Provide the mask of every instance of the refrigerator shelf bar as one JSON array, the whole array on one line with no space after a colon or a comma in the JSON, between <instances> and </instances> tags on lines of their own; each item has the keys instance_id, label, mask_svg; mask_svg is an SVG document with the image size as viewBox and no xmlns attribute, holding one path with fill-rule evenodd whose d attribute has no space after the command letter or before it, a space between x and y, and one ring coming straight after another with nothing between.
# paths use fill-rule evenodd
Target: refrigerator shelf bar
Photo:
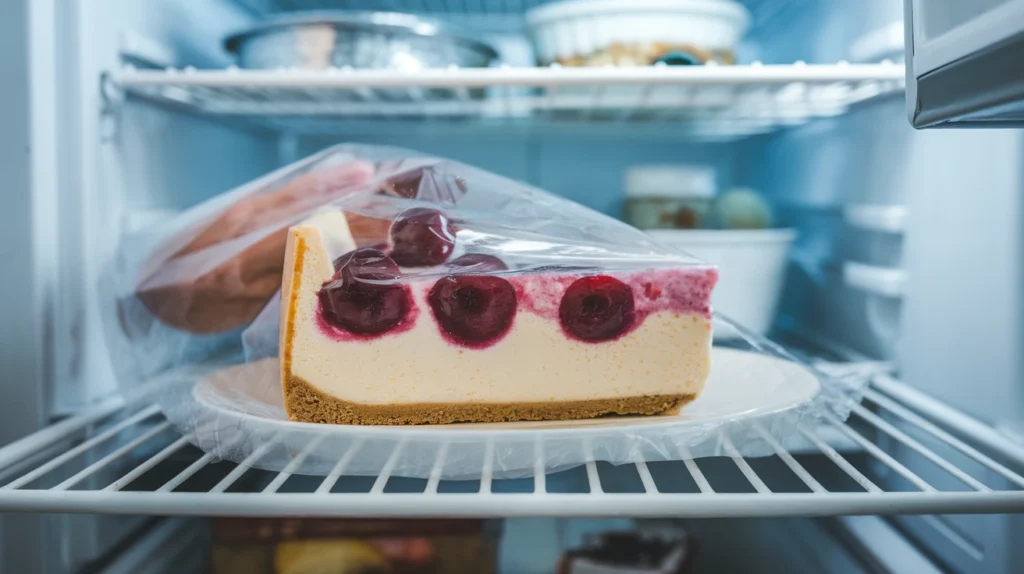
<instances>
[{"instance_id":1,"label":"refrigerator shelf bar","mask_svg":"<svg viewBox=\"0 0 1024 574\"><path fill-rule=\"evenodd\" d=\"M743 458L725 436L726 457L672 462L641 462L619 467L592 461L575 470L546 476L540 467L532 477L510 480L492 478L493 456L483 455L480 481L452 482L441 477L446 449L441 449L429 479L394 478L390 471L404 453L401 444L385 456L375 477L351 477L344 473L350 457L342 457L327 478L258 470L261 449L240 464L221 462L187 444L143 397L113 410L105 405L0 449L0 469L6 477L0 491L0 511L218 516L380 516L384 517L597 516L714 517L810 515L1002 513L1024 512L1024 461L992 450L988 454L955 436L942 419L929 419L927 406L900 399L899 382L887 377L883 385L872 388L847 422L827 421L861 446L863 451L839 453L822 440L819 428L801 429L819 454L793 454L777 441L769 441L776 455L763 458ZM953 480L923 481L917 471L930 464ZM26 469L22 463L27 452L42 453L44 459ZM890 471L887 481L872 474L882 465ZM904 483L895 485L893 477L903 477ZM894 449L903 449L898 462Z\"/></svg>"},{"instance_id":2,"label":"refrigerator shelf bar","mask_svg":"<svg viewBox=\"0 0 1024 574\"><path fill-rule=\"evenodd\" d=\"M140 70L128 67L109 75L110 84L129 96L210 115L244 119L266 127L298 133L351 132L360 122L440 125L461 127L522 125L529 128L555 128L602 125L657 125L697 139L722 140L747 136L843 114L856 104L888 94L903 93L904 67L893 63L816 65L796 64L786 65L664 67L436 69L412 72L344 69L316 70Z\"/></svg>"}]
</instances>

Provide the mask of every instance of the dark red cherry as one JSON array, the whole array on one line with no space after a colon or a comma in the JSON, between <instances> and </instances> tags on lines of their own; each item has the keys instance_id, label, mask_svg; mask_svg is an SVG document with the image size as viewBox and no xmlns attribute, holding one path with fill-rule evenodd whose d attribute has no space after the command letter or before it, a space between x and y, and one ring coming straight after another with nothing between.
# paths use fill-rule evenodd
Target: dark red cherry
<instances>
[{"instance_id":1,"label":"dark red cherry","mask_svg":"<svg viewBox=\"0 0 1024 574\"><path fill-rule=\"evenodd\" d=\"M400 273L398 266L381 248L387 246L376 246L371 248L362 248L351 251L334 260L333 265L336 273L340 272L344 267L349 266L354 273L359 274L365 272L378 272L393 273L396 278Z\"/></svg>"},{"instance_id":2,"label":"dark red cherry","mask_svg":"<svg viewBox=\"0 0 1024 574\"><path fill-rule=\"evenodd\" d=\"M634 300L631 288L621 281L609 276L599 275L580 278L571 284L563 296L559 310L559 314L562 325L566 332L584 341L604 341L614 339L626 332L632 326L634 319Z\"/></svg>"},{"instance_id":3,"label":"dark red cherry","mask_svg":"<svg viewBox=\"0 0 1024 574\"><path fill-rule=\"evenodd\" d=\"M515 288L504 278L485 275L459 275L444 277L435 284L428 295L428 301L441 328L454 342L471 347L485 347L497 341L508 332L516 313L517 304Z\"/></svg>"},{"instance_id":4,"label":"dark red cherry","mask_svg":"<svg viewBox=\"0 0 1024 574\"><path fill-rule=\"evenodd\" d=\"M333 278L322 286L318 294L323 316L327 322L349 332L364 335L381 334L395 327L407 316L410 306L410 298L406 287L396 282L399 276L399 270L397 264L377 249L360 249L339 258L334 263L338 270Z\"/></svg>"},{"instance_id":5,"label":"dark red cherry","mask_svg":"<svg viewBox=\"0 0 1024 574\"><path fill-rule=\"evenodd\" d=\"M409 267L420 267L440 265L445 262L454 250L456 231L448 217L440 211L426 208L414 208L403 212L391 226L391 256L399 265Z\"/></svg>"},{"instance_id":6,"label":"dark red cherry","mask_svg":"<svg viewBox=\"0 0 1024 574\"><path fill-rule=\"evenodd\" d=\"M499 258L490 254L469 253L447 262L448 267L460 268L460 272L475 273L504 270L508 269L507 265Z\"/></svg>"}]
</instances>

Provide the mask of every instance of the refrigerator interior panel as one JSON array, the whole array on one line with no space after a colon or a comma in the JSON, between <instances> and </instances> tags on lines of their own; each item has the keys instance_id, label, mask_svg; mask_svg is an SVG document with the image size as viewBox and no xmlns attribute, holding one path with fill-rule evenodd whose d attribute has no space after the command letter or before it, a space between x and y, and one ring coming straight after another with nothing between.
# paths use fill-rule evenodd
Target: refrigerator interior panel
<instances>
[{"instance_id":1,"label":"refrigerator interior panel","mask_svg":"<svg viewBox=\"0 0 1024 574\"><path fill-rule=\"evenodd\" d=\"M0 93L0 124L3 128L0 147L0 193L4 206L0 220L0 271L5 279L0 300L0 315L10 327L0 330L0 362L4 367L3 401L6 407L0 420L0 444L7 444L36 430L45 424L44 409L51 332L48 327L47 305L53 294L53 273L57 263L49 230L53 227L52 211L55 199L54 171L41 160L34 150L51 151L55 143L52 117L45 111L29 105L38 89L53 72L53 56L45 47L53 35L43 33L52 11L34 11L27 1L0 2L0 72L8 84ZM60 538L47 535L48 517L36 514L2 513L0 517L0 572L40 572L45 562L41 551L22 552L22 549L38 549Z\"/></svg>"},{"instance_id":2,"label":"refrigerator interior panel","mask_svg":"<svg viewBox=\"0 0 1024 574\"><path fill-rule=\"evenodd\" d=\"M908 54L907 83L907 114L915 127L959 126L994 127L1019 127L1024 119L1024 80L1017 65L1024 53L1024 0L905 0L907 26L905 30Z\"/></svg>"},{"instance_id":3,"label":"refrigerator interior panel","mask_svg":"<svg viewBox=\"0 0 1024 574\"><path fill-rule=\"evenodd\" d=\"M1024 140L1018 131L958 131L913 134L907 165L911 169L909 208L911 215L905 250L908 283L899 351L901 375L907 382L1018 438L1024 429L1024 389L1021 385L1024 365L1020 350L1024 344L1024 268L1024 224L1024 207L1022 203ZM964 195L976 189L969 201Z\"/></svg>"},{"instance_id":4,"label":"refrigerator interior panel","mask_svg":"<svg viewBox=\"0 0 1024 574\"><path fill-rule=\"evenodd\" d=\"M609 215L620 213L624 169L639 163L701 163L715 166L720 189L747 184L769 195L782 223L801 230L788 277L781 324L825 334L876 358L894 360L906 382L1012 434L1024 437L1024 366L1015 350L1024 347L1022 248L1024 142L1018 132L915 132L906 122L903 102L894 98L869 103L844 116L739 142L697 143L678 136L669 124L660 132L630 131L474 130L421 124L326 137L280 134L121 99L116 86L102 83L103 72L123 65L222 67L231 63L219 46L224 35L253 21L258 8L273 9L283 1L101 0L86 7L49 0L0 2L0 30L15 49L0 51L0 70L15 88L2 93L0 159L0 177L6 189L32 189L30 194L5 194L3 267L11 295L0 300L0 315L40 331L0 334L8 380L46 381L44 385L7 385L4 399L14 405L0 421L0 441L5 442L38 428L49 415L69 413L116 390L100 320L101 282L122 231L173 213L340 140L403 146L468 162L551 190ZM903 18L899 0L793 2L749 1L762 28L755 30L740 55L748 61L832 63L848 58L853 41ZM107 553L135 523L114 518L3 515L0 533L9 572L68 571ZM910 519L901 527L951 568L979 572L1007 571L1022 556L1008 541L1024 532L1019 522L1006 517ZM762 564L779 556L817 571L861 572L870 568L855 553L824 541L809 546L764 543L748 556L733 552L728 545L707 548L711 556ZM850 228L843 216L850 205L900 205L910 212L907 237L875 237ZM906 299L880 296L850 287L842 270L849 261L906 272ZM786 521L784 528L764 528L764 521L732 521L702 527L789 539L807 536L808 521ZM929 20L924 29L938 41L957 32L957 22L976 15L950 11L946 22ZM508 61L528 62L522 41L501 40ZM9 560L17 548L40 548L44 541L57 551ZM1020 1L988 2L977 20ZM914 467L929 480L935 469Z\"/></svg>"},{"instance_id":5,"label":"refrigerator interior panel","mask_svg":"<svg viewBox=\"0 0 1024 574\"><path fill-rule=\"evenodd\" d=\"M812 63L832 63L851 59L851 48L857 40L872 32L903 20L903 11L900 0L866 0L858 2L839 0L802 0L782 2L768 0L755 3L755 14L761 13L765 25L758 27L756 21L744 46L751 52L747 60L757 59L767 63L789 63L797 61Z\"/></svg>"}]
</instances>

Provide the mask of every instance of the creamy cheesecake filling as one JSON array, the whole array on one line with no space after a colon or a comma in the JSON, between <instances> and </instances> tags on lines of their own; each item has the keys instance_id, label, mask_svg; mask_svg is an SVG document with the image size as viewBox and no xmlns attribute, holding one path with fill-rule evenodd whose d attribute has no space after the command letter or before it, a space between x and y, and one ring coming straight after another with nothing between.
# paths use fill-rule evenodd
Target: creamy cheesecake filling
<instances>
[{"instance_id":1,"label":"creamy cheesecake filling","mask_svg":"<svg viewBox=\"0 0 1024 574\"><path fill-rule=\"evenodd\" d=\"M309 327L303 338L304 353L292 361L293 374L345 401L370 404L470 402L522 402L565 401L628 396L698 393L709 371L709 321L699 315L664 312L648 317L642 326L616 341L596 345L567 339L557 323L528 313L518 314L511 331L501 341L485 349L462 349L441 337L435 322L420 320L406 333L351 344L339 343L316 327L314 306ZM422 297L416 296L417 304L423 305Z\"/></svg>"},{"instance_id":2,"label":"creamy cheesecake filling","mask_svg":"<svg viewBox=\"0 0 1024 574\"><path fill-rule=\"evenodd\" d=\"M666 270L620 275L635 293L637 319L631 329L613 341L587 342L569 338L557 319L558 297L578 275L526 275L509 277L519 292L519 307L510 330L494 344L477 350L449 342L432 315L426 296L436 278L410 282L413 308L403 325L391 332L368 338L354 337L324 320L319 311L318 290L335 272L319 231L307 227L297 231L303 239L297 249L301 256L291 295L291 317L283 317L292 331L283 343L285 375L299 379L342 401L370 405L469 403L528 403L578 401L634 396L687 395L699 393L709 372L711 335L709 296L716 277L714 269Z\"/></svg>"}]
</instances>

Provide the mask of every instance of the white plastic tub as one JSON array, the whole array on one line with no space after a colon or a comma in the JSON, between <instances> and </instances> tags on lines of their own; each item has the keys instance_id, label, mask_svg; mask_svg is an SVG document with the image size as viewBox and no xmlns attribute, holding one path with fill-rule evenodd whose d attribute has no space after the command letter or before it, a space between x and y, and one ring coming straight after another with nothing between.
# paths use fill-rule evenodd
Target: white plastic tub
<instances>
[{"instance_id":1,"label":"white plastic tub","mask_svg":"<svg viewBox=\"0 0 1024 574\"><path fill-rule=\"evenodd\" d=\"M756 333L765 334L771 326L781 292L789 251L797 235L794 229L766 229L762 230L654 230L647 232L659 241L687 252L719 267L720 279L711 299L715 310L738 322ZM718 331L715 338L728 338L731 334Z\"/></svg>"},{"instance_id":2,"label":"white plastic tub","mask_svg":"<svg viewBox=\"0 0 1024 574\"><path fill-rule=\"evenodd\" d=\"M568 0L541 6L528 12L527 19L539 61L545 64L578 56L587 56L615 44L640 44L655 43L686 44L711 52L732 52L749 26L751 17L742 5L731 0Z\"/></svg>"}]
</instances>

